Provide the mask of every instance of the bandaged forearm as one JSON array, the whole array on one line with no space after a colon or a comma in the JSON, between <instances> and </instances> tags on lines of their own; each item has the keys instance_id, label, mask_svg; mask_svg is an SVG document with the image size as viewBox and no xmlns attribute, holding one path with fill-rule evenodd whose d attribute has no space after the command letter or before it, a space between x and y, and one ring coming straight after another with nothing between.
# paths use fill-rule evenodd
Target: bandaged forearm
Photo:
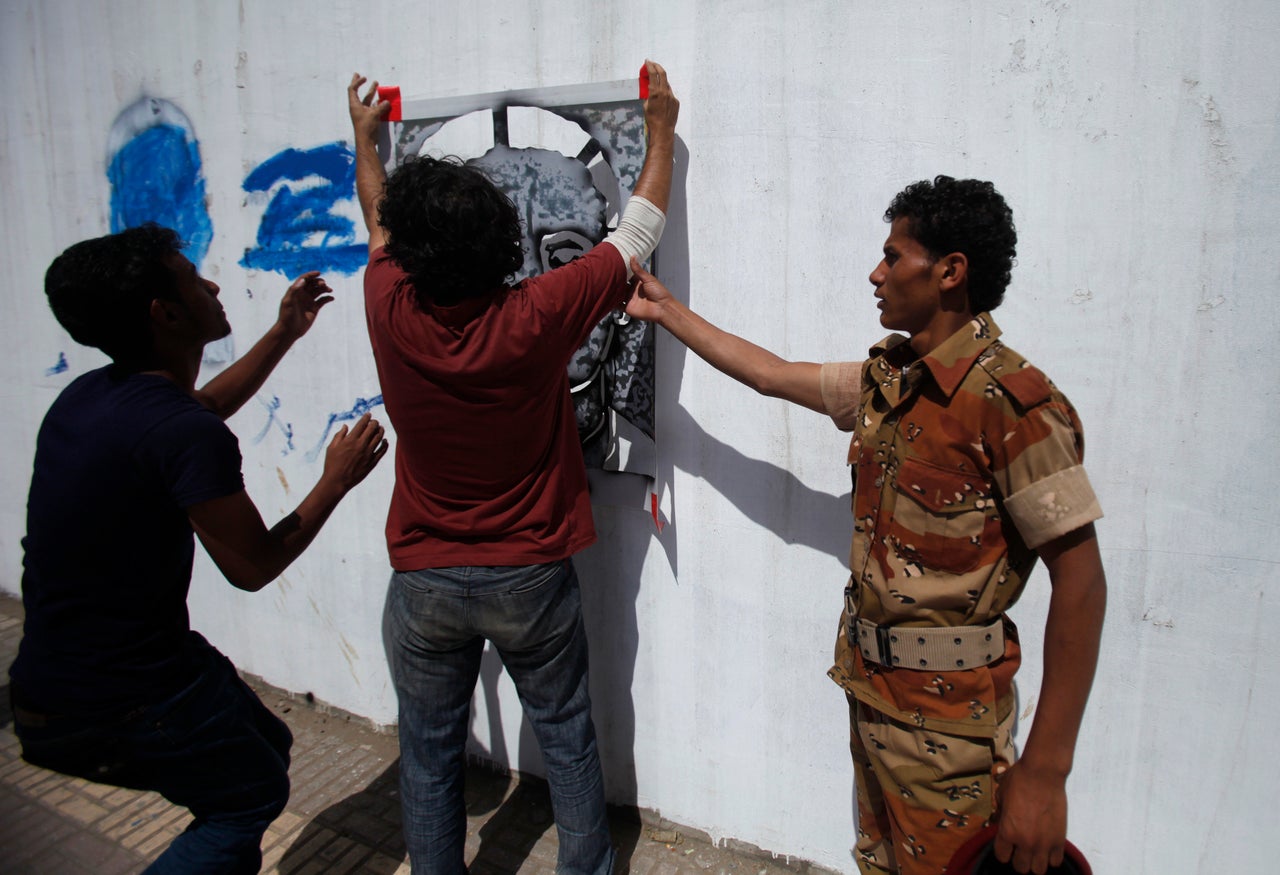
<instances>
[{"instance_id":1,"label":"bandaged forearm","mask_svg":"<svg viewBox=\"0 0 1280 875\"><path fill-rule=\"evenodd\" d=\"M607 237L605 242L611 243L622 255L629 280L632 276L631 259L633 255L641 262L648 258L659 242L667 219L662 211L642 197L632 196L629 200L616 230Z\"/></svg>"}]
</instances>

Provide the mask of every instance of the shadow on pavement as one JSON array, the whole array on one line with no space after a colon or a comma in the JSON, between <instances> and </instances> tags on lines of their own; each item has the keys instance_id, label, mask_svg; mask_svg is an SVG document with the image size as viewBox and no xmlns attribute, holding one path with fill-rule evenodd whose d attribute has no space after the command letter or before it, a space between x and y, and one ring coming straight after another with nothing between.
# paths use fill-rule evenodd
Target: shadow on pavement
<instances>
[{"instance_id":1,"label":"shadow on pavement","mask_svg":"<svg viewBox=\"0 0 1280 875\"><path fill-rule=\"evenodd\" d=\"M315 858L318 847L315 841L317 834L324 832L337 834L355 844L398 862L405 860L407 856L400 826L399 759L392 763L364 789L331 805L319 813L305 826L278 863L278 871L283 874L295 872Z\"/></svg>"},{"instance_id":2,"label":"shadow on pavement","mask_svg":"<svg viewBox=\"0 0 1280 875\"><path fill-rule=\"evenodd\" d=\"M548 865L553 867L557 844L549 793L545 781L533 776L518 777L474 763L468 765L465 790L469 833L478 830L479 846L469 867L471 875L507 875L520 869L545 837L542 854L549 856ZM387 872L394 871L394 865L408 858L400 826L399 767L398 758L364 789L324 809L306 825L277 864L281 875L298 871L315 857L329 841L315 841L321 832L339 837L376 855L377 861L388 864ZM642 831L639 813L635 808L610 806L609 813L612 836L617 852L616 873L626 875ZM382 870L375 863L368 863L363 871Z\"/></svg>"}]
</instances>

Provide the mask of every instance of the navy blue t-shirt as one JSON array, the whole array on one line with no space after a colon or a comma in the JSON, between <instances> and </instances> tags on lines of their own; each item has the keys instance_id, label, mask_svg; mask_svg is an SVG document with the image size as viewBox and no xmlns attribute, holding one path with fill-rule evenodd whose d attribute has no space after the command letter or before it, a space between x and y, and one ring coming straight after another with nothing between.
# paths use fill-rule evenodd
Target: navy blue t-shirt
<instances>
[{"instance_id":1,"label":"navy blue t-shirt","mask_svg":"<svg viewBox=\"0 0 1280 875\"><path fill-rule=\"evenodd\" d=\"M25 614L24 637L10 675L23 703L31 709L60 714L102 714L168 698L195 679L194 653L208 645L190 629L186 604L194 551L194 536L185 509L193 504L230 495L244 489L238 441L224 423L176 384L156 375L117 375L110 366L80 376L63 391L47 413L38 436L28 507L22 586Z\"/></svg>"}]
</instances>

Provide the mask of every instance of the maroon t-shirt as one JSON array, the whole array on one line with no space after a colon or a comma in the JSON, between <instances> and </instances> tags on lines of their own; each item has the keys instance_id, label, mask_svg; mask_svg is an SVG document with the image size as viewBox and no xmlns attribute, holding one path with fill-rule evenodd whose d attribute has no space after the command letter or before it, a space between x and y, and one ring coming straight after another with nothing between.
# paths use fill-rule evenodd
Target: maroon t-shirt
<instances>
[{"instance_id":1,"label":"maroon t-shirt","mask_svg":"<svg viewBox=\"0 0 1280 875\"><path fill-rule=\"evenodd\" d=\"M595 541L584 466L566 372L568 361L595 323L626 300L628 286L623 258L612 244L600 244L586 255L558 269L450 307L420 308L411 281L383 249L373 252L365 276L366 318L387 414L395 432L395 484L386 529L391 566L400 571L467 565L527 565L563 559Z\"/></svg>"}]
</instances>

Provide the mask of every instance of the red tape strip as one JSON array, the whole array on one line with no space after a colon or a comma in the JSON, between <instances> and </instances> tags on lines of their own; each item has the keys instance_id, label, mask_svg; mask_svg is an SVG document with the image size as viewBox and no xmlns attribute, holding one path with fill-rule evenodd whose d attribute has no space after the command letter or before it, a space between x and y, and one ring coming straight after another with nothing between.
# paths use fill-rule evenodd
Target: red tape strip
<instances>
[{"instance_id":1,"label":"red tape strip","mask_svg":"<svg viewBox=\"0 0 1280 875\"><path fill-rule=\"evenodd\" d=\"M390 102L392 106L390 112L386 118L387 121L401 121L402 117L401 94L398 86L380 86L376 89L379 102Z\"/></svg>"},{"instance_id":2,"label":"red tape strip","mask_svg":"<svg viewBox=\"0 0 1280 875\"><path fill-rule=\"evenodd\" d=\"M665 524L660 518L659 503L659 499L657 493L651 493L651 513L658 533L661 534Z\"/></svg>"},{"instance_id":3,"label":"red tape strip","mask_svg":"<svg viewBox=\"0 0 1280 875\"><path fill-rule=\"evenodd\" d=\"M649 71L646 63L641 67L639 75L639 99L648 99L650 91Z\"/></svg>"}]
</instances>

